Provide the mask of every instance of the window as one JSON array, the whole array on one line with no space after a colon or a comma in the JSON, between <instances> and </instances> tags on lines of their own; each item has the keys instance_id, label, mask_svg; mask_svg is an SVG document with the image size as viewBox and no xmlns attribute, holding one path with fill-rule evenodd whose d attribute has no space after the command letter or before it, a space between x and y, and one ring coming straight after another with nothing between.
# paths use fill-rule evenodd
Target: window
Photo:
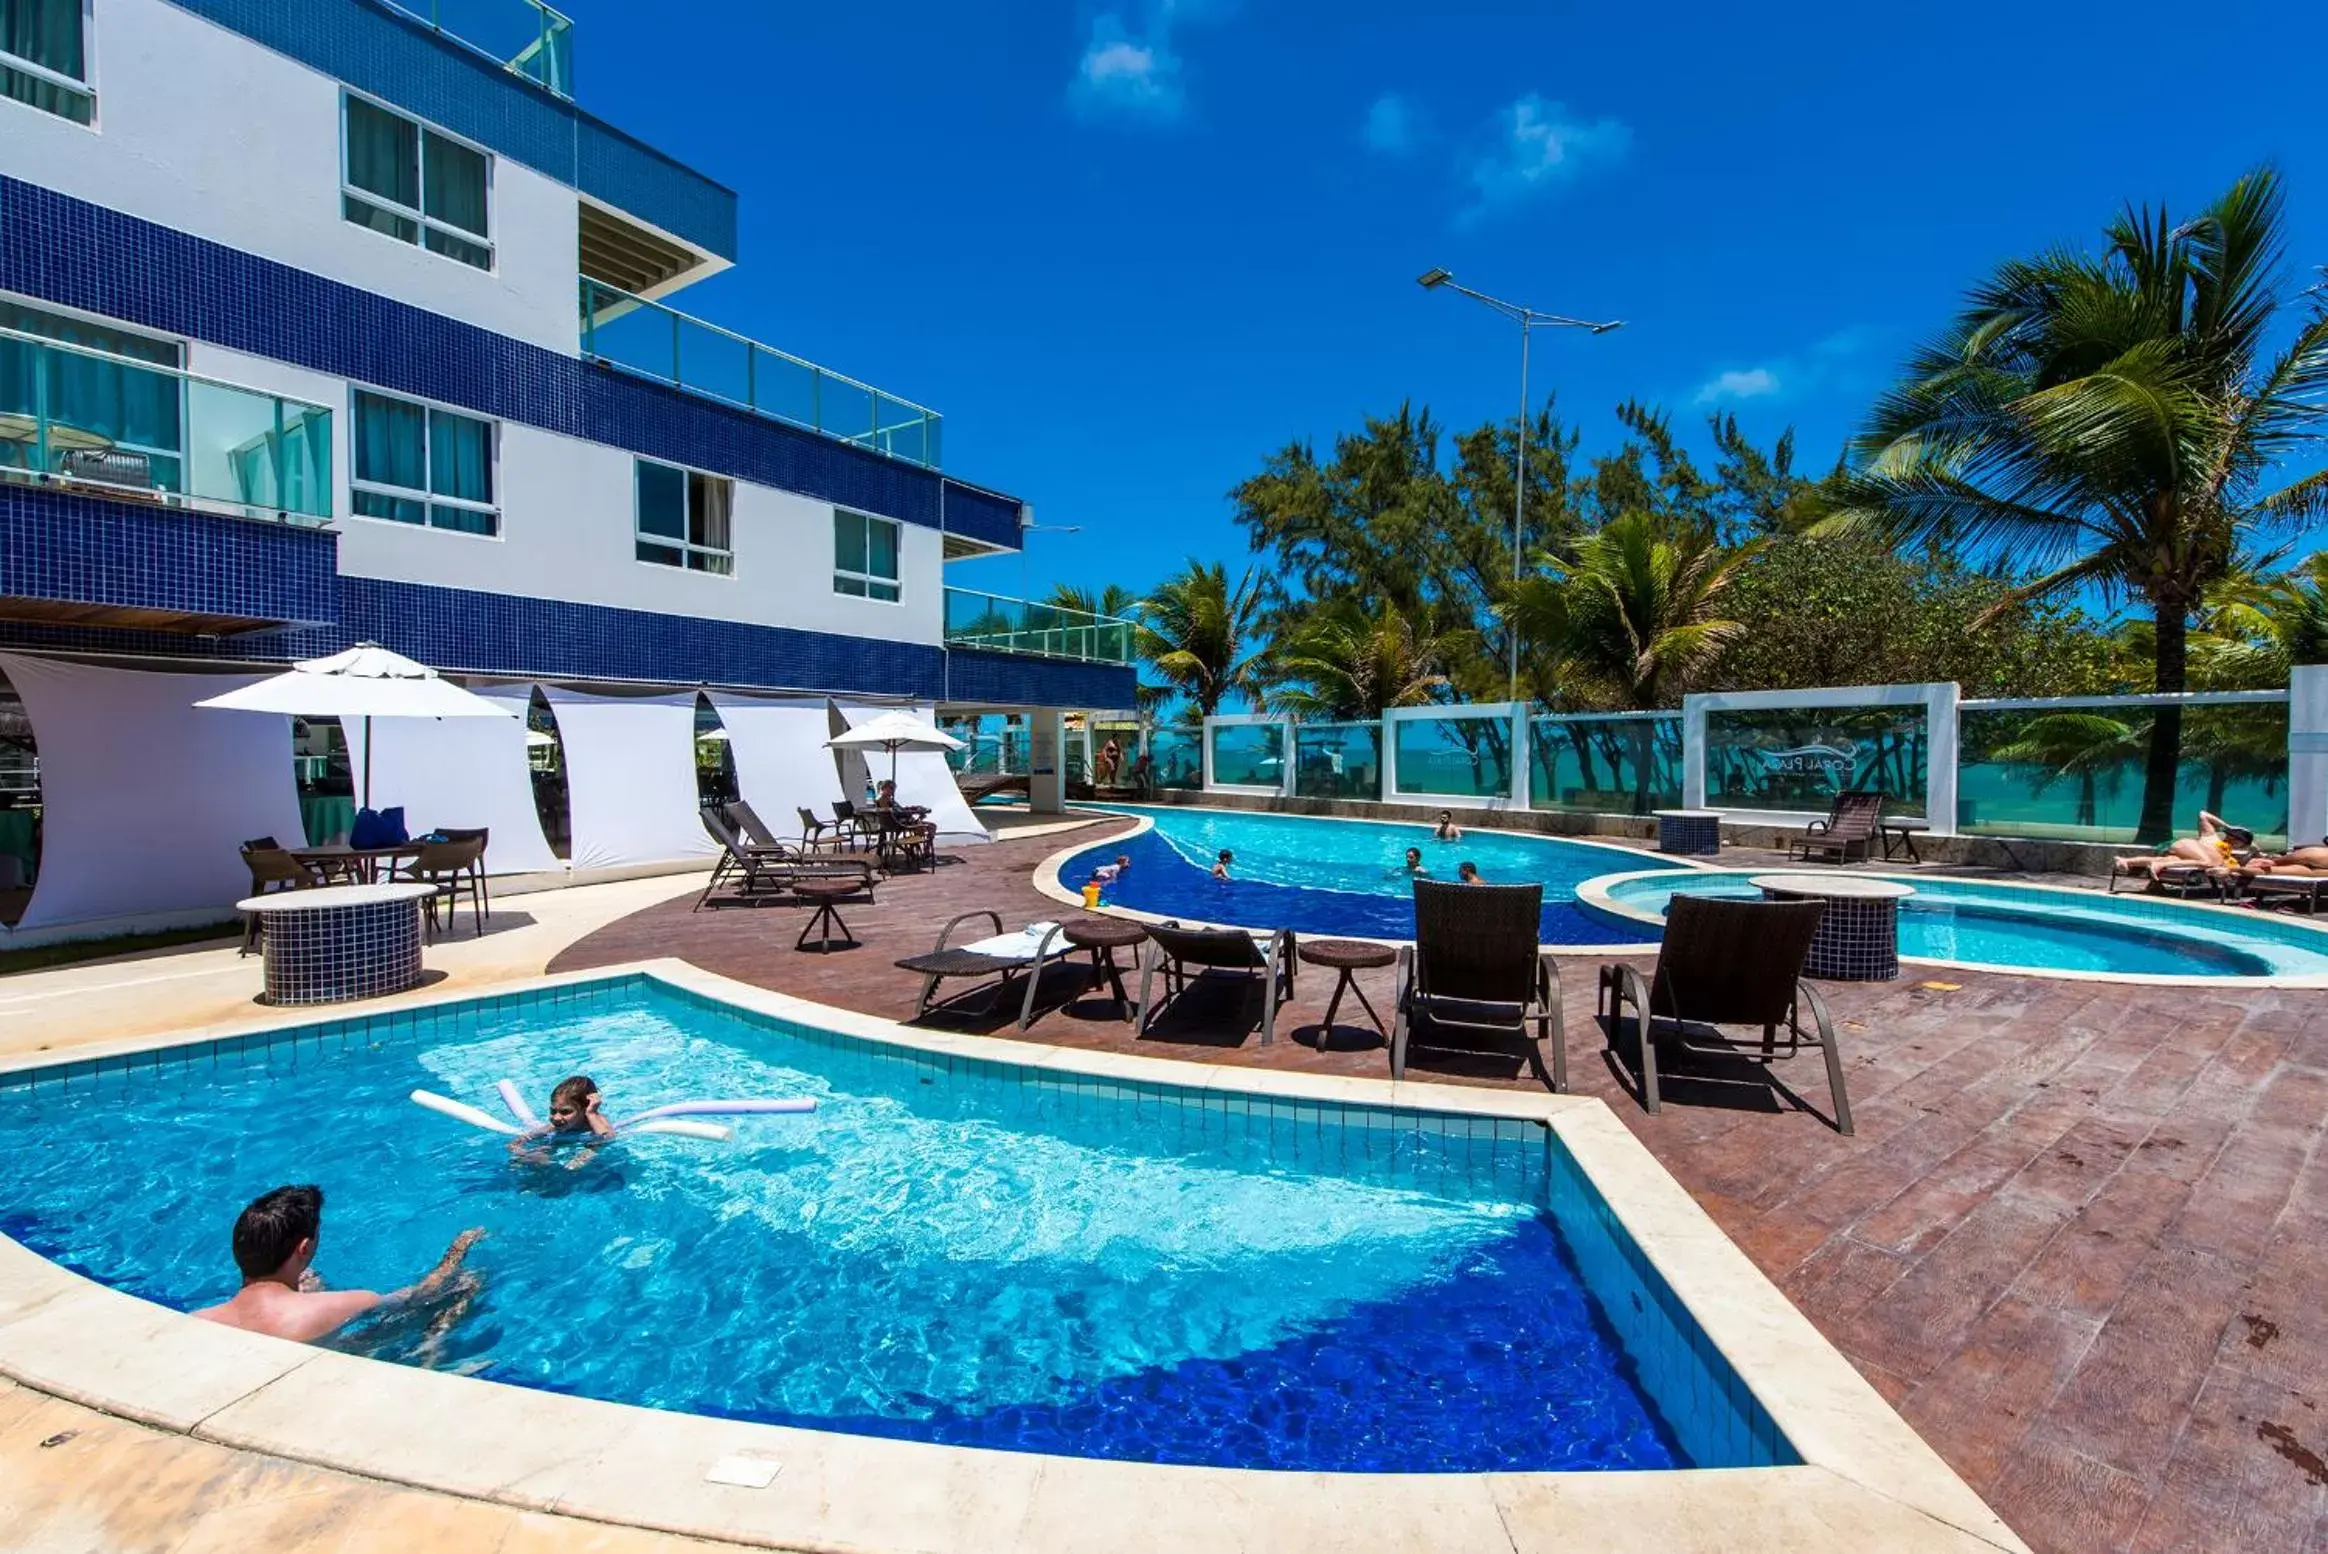
<instances>
[{"instance_id":1,"label":"window","mask_svg":"<svg viewBox=\"0 0 2328 1554\"><path fill-rule=\"evenodd\" d=\"M343 209L347 220L484 270L493 267L488 218L490 162L488 155L367 100L345 96Z\"/></svg>"},{"instance_id":2,"label":"window","mask_svg":"<svg viewBox=\"0 0 2328 1554\"><path fill-rule=\"evenodd\" d=\"M728 479L640 459L636 461L636 557L642 562L722 575L732 575L731 526L733 483Z\"/></svg>"},{"instance_id":3,"label":"window","mask_svg":"<svg viewBox=\"0 0 2328 1554\"><path fill-rule=\"evenodd\" d=\"M0 0L0 98L21 102L85 125L92 122L94 97L88 85L84 0Z\"/></svg>"},{"instance_id":4,"label":"window","mask_svg":"<svg viewBox=\"0 0 2328 1554\"><path fill-rule=\"evenodd\" d=\"M360 516L488 536L498 534L498 512L494 499L496 426L493 422L364 390L353 393L353 511Z\"/></svg>"},{"instance_id":5,"label":"window","mask_svg":"<svg viewBox=\"0 0 2328 1554\"><path fill-rule=\"evenodd\" d=\"M0 437L0 468L34 469L38 440L29 433L43 415L51 426L84 435L74 446L96 445L144 455L153 486L173 493L185 489L185 407L183 382L176 374L183 356L177 343L0 298L0 427L12 424L25 434ZM68 447L52 439L47 474L61 470ZM47 350L40 340L80 349Z\"/></svg>"},{"instance_id":6,"label":"window","mask_svg":"<svg viewBox=\"0 0 2328 1554\"><path fill-rule=\"evenodd\" d=\"M900 600L899 569L899 525L891 520L835 509L835 554L833 586L836 593L892 602Z\"/></svg>"}]
</instances>

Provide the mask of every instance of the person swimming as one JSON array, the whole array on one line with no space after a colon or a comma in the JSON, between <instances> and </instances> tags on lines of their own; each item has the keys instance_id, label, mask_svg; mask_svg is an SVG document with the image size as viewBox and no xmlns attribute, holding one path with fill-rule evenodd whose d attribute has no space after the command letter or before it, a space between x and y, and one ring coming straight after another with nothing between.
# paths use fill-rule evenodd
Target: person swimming
<instances>
[{"instance_id":1,"label":"person swimming","mask_svg":"<svg viewBox=\"0 0 2328 1554\"><path fill-rule=\"evenodd\" d=\"M1461 863L1458 870L1458 882L1464 884L1486 884L1479 871L1476 863L1467 860Z\"/></svg>"},{"instance_id":2,"label":"person swimming","mask_svg":"<svg viewBox=\"0 0 2328 1554\"><path fill-rule=\"evenodd\" d=\"M614 1139L617 1126L600 1109L601 1096L595 1083L588 1075L575 1075L563 1080L553 1089L548 1108L548 1123L525 1131L509 1143L512 1157L529 1164L547 1164L551 1156L541 1145L588 1140L593 1147L580 1151L567 1162L567 1169L577 1169L595 1155L596 1147Z\"/></svg>"},{"instance_id":3,"label":"person swimming","mask_svg":"<svg viewBox=\"0 0 2328 1554\"><path fill-rule=\"evenodd\" d=\"M1211 872L1213 879L1225 881L1230 879L1230 869L1234 860L1232 851L1228 849L1221 849Z\"/></svg>"},{"instance_id":4,"label":"person swimming","mask_svg":"<svg viewBox=\"0 0 2328 1554\"><path fill-rule=\"evenodd\" d=\"M1433 828L1433 835L1435 840L1452 842L1461 839L1462 831L1452 820L1451 812L1442 809Z\"/></svg>"},{"instance_id":5,"label":"person swimming","mask_svg":"<svg viewBox=\"0 0 2328 1554\"><path fill-rule=\"evenodd\" d=\"M461 1292L455 1281L468 1251L486 1232L476 1227L457 1235L435 1267L415 1284L386 1294L365 1290L328 1290L313 1269L324 1199L321 1187L303 1184L278 1187L253 1200L238 1217L232 1231L232 1252L243 1282L230 1300L194 1313L198 1319L296 1342L317 1342L360 1318L377 1313L431 1304Z\"/></svg>"},{"instance_id":6,"label":"person swimming","mask_svg":"<svg viewBox=\"0 0 2328 1554\"><path fill-rule=\"evenodd\" d=\"M1426 878L1431 877L1420 848L1410 847L1405 850L1403 863L1389 871L1389 877L1411 877Z\"/></svg>"}]
</instances>

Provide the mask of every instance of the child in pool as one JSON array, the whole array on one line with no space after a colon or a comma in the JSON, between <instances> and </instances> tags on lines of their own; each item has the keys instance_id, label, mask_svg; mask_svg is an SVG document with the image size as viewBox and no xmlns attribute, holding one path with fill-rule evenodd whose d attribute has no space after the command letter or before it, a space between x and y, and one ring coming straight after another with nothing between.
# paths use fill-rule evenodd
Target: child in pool
<instances>
[{"instance_id":1,"label":"child in pool","mask_svg":"<svg viewBox=\"0 0 2328 1554\"><path fill-rule=\"evenodd\" d=\"M596 1147L614 1138L616 1127L600 1110L600 1094L594 1081L587 1075L573 1075L560 1082L554 1089L548 1107L548 1122L519 1136L509 1145L512 1156L527 1163L540 1164L549 1162L548 1150L538 1146L551 1142L569 1142L587 1138L593 1146L579 1151L567 1164L568 1169L577 1169L594 1155Z\"/></svg>"},{"instance_id":2,"label":"child in pool","mask_svg":"<svg viewBox=\"0 0 2328 1554\"><path fill-rule=\"evenodd\" d=\"M1211 871L1212 877L1218 880L1227 881L1230 877L1230 868L1233 862L1233 852L1228 849L1222 849L1219 853L1216 862Z\"/></svg>"}]
</instances>

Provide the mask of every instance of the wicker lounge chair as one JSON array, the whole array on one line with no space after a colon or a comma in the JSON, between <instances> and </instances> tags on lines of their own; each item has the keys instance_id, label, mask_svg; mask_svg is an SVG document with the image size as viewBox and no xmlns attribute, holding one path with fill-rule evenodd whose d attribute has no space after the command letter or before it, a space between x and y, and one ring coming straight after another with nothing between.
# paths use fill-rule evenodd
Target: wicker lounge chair
<instances>
[{"instance_id":1,"label":"wicker lounge chair","mask_svg":"<svg viewBox=\"0 0 2328 1554\"><path fill-rule=\"evenodd\" d=\"M1769 1062L1811 1047L1823 1052L1838 1131L1854 1132L1835 1032L1821 995L1801 978L1801 970L1825 907L1825 902L1738 900L1681 895L1672 898L1652 983L1629 965L1606 965L1600 970L1598 999L1610 1048L1623 1058L1624 1006L1634 1008L1628 1039L1646 1111L1661 1110L1656 1054L1660 1040L1683 1050ZM1761 1026L1760 1041L1732 1040L1711 1028L1721 1026ZM1801 1014L1807 1007L1814 1030L1804 1030Z\"/></svg>"},{"instance_id":2,"label":"wicker lounge chair","mask_svg":"<svg viewBox=\"0 0 2328 1554\"><path fill-rule=\"evenodd\" d=\"M699 813L705 829L719 845L722 852L693 910L701 910L724 888L728 893L726 900L751 904L798 901L794 886L802 878L849 879L857 884L856 899L873 900L874 880L872 868L864 860L829 857L811 858L797 848L781 844L763 847L745 839L726 806L707 805Z\"/></svg>"},{"instance_id":3,"label":"wicker lounge chair","mask_svg":"<svg viewBox=\"0 0 2328 1554\"><path fill-rule=\"evenodd\" d=\"M2276 898L2298 908L2307 915L2317 915L2323 893L2328 893L2328 874L2296 874L2275 872L2245 876L2240 887L2260 905Z\"/></svg>"},{"instance_id":4,"label":"wicker lounge chair","mask_svg":"<svg viewBox=\"0 0 2328 1554\"><path fill-rule=\"evenodd\" d=\"M1417 879L1413 884L1417 939L1399 953L1398 997L1390 1048L1392 1077L1403 1079L1411 1046L1441 1046L1434 1038L1441 1032L1478 1033L1518 1044L1538 1078L1558 1093L1567 1090L1564 1028L1559 977L1551 955L1540 947L1541 885L1469 885Z\"/></svg>"},{"instance_id":5,"label":"wicker lounge chair","mask_svg":"<svg viewBox=\"0 0 2328 1554\"><path fill-rule=\"evenodd\" d=\"M1884 798L1880 791L1854 790L1838 794L1826 820L1812 822L1803 835L1790 844L1790 859L1808 862L1817 859L1838 863L1867 858L1869 845L1877 838Z\"/></svg>"},{"instance_id":6,"label":"wicker lounge chair","mask_svg":"<svg viewBox=\"0 0 2328 1554\"><path fill-rule=\"evenodd\" d=\"M1193 929L1171 922L1148 925L1149 948L1143 952L1137 1032L1144 1035L1161 1006L1151 1001L1153 978L1161 970L1164 982L1164 1005L1173 1002L1195 983L1232 977L1258 981L1263 992L1262 1045L1274 1043L1274 1020L1280 1003L1293 995L1296 962L1295 939L1291 931L1279 929L1262 940L1240 929Z\"/></svg>"},{"instance_id":7,"label":"wicker lounge chair","mask_svg":"<svg viewBox=\"0 0 2328 1554\"><path fill-rule=\"evenodd\" d=\"M896 967L923 975L924 981L914 1017L917 1021L930 1013L943 981L965 977L997 979L988 999L974 1010L948 1008L946 1012L985 1017L1003 1008L1016 977L1025 976L1017 1027L1023 1032L1031 1022L1044 968L1068 950L1059 924L1042 924L1040 935L1028 930L1018 935L1003 935L1000 915L988 909L959 914L943 927L931 952L895 961ZM992 937L966 945L949 947L953 934L963 923L983 917L993 930Z\"/></svg>"}]
</instances>

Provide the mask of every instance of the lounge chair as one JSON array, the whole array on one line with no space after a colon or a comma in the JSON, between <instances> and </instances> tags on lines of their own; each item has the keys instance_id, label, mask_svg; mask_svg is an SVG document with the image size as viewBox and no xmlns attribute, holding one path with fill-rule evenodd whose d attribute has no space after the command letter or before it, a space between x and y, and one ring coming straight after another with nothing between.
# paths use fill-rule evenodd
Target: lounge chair
<instances>
[{"instance_id":1,"label":"lounge chair","mask_svg":"<svg viewBox=\"0 0 2328 1554\"><path fill-rule=\"evenodd\" d=\"M282 890L317 888L330 883L325 875L284 848L271 835L245 841L239 849L251 879L250 895L259 896ZM244 935L240 953L247 955L257 947L262 930L262 918L258 913L246 914Z\"/></svg>"},{"instance_id":2,"label":"lounge chair","mask_svg":"<svg viewBox=\"0 0 2328 1554\"><path fill-rule=\"evenodd\" d=\"M1838 794L1826 820L1811 822L1803 835L1790 843L1790 859L1808 862L1816 858L1838 863L1867 858L1869 845L1878 835L1884 797L1879 791L1853 790Z\"/></svg>"},{"instance_id":3,"label":"lounge chair","mask_svg":"<svg viewBox=\"0 0 2328 1554\"><path fill-rule=\"evenodd\" d=\"M1023 1032L1031 1022L1044 967L1068 950L1059 923L1035 924L1015 935L1003 934L1000 915L990 910L978 910L957 915L942 928L932 952L895 961L896 967L923 975L924 981L914 1017L918 1021L930 1012L941 984L948 979L967 977L998 979L988 999L976 1010L947 1010L982 1017L1002 1008L1016 977L1024 974L1024 988L1016 1027ZM991 937L961 946L949 946L956 928L978 917L987 920L993 931Z\"/></svg>"},{"instance_id":4,"label":"lounge chair","mask_svg":"<svg viewBox=\"0 0 2328 1554\"><path fill-rule=\"evenodd\" d=\"M2275 898L2299 907L2307 915L2317 915L2323 893L2328 891L2328 874L2301 874L2273 872L2241 877L2240 888L2260 905Z\"/></svg>"},{"instance_id":5,"label":"lounge chair","mask_svg":"<svg viewBox=\"0 0 2328 1554\"><path fill-rule=\"evenodd\" d=\"M2121 881L2134 882L2138 889L2179 896L2212 896L2220 900L2235 879L2233 871L2193 861L2184 861L2162 865L2153 872L2151 865L2153 855L2114 859L2106 887L2105 894L2115 894Z\"/></svg>"},{"instance_id":6,"label":"lounge chair","mask_svg":"<svg viewBox=\"0 0 2328 1554\"><path fill-rule=\"evenodd\" d=\"M1560 980L1551 955L1539 943L1542 900L1541 885L1471 885L1417 879L1414 883L1416 942L1398 952L1398 997L1390 1048L1392 1078L1403 1078L1412 1045L1439 1045L1428 1037L1444 1029L1498 1036L1520 1045L1537 1077L1558 1093L1568 1089Z\"/></svg>"},{"instance_id":7,"label":"lounge chair","mask_svg":"<svg viewBox=\"0 0 2328 1554\"><path fill-rule=\"evenodd\" d=\"M1280 1003L1293 995L1297 957L1294 933L1280 928L1262 940L1240 929L1189 929L1175 922L1148 925L1149 946L1141 956L1141 989L1135 1030L1145 1036L1160 1006L1150 1000L1154 975L1163 972L1165 1004L1171 1003L1197 982L1227 978L1257 979L1263 991L1262 1045L1273 1044L1275 1016Z\"/></svg>"},{"instance_id":8,"label":"lounge chair","mask_svg":"<svg viewBox=\"0 0 2328 1554\"><path fill-rule=\"evenodd\" d=\"M1822 998L1800 973L1826 905L1820 901L1759 901L1677 895L1671 900L1652 982L1628 965L1606 965L1600 971L1598 1002L1610 1049L1626 1057L1619 1045L1627 1003L1634 1009L1629 1039L1646 1112L1661 1110L1656 1050L1662 1040L1682 1051L1716 1054L1766 1063L1812 1046L1823 1052L1838 1132L1854 1133L1836 1035ZM1721 1026L1761 1026L1760 1042L1733 1040L1712 1029ZM1801 1015L1807 1006L1815 1030L1804 1030Z\"/></svg>"},{"instance_id":9,"label":"lounge chair","mask_svg":"<svg viewBox=\"0 0 2328 1554\"><path fill-rule=\"evenodd\" d=\"M862 859L811 858L796 847L784 845L762 846L746 840L727 806L707 805L699 812L702 823L722 852L693 910L701 911L723 887L731 893L726 899L751 904L799 901L793 886L802 878L849 879L858 885L858 899L873 900L874 882L872 867Z\"/></svg>"}]
</instances>

